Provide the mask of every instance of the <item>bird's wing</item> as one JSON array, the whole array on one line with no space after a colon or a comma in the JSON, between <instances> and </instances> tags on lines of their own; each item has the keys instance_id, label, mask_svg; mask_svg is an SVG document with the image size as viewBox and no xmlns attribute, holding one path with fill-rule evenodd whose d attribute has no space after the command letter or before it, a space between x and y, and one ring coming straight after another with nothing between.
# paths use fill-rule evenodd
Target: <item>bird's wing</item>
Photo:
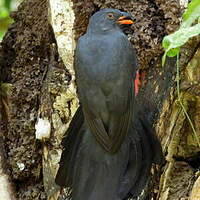
<instances>
[{"instance_id":1,"label":"bird's wing","mask_svg":"<svg viewBox=\"0 0 200 200\"><path fill-rule=\"evenodd\" d=\"M113 113L110 117L109 131L106 130L102 120L99 116L95 116L91 111L89 108L84 108L84 111L86 122L89 127L99 143L107 152L114 153L119 150L120 147L124 139L124 138L127 134L128 130L130 126L130 123L132 119L133 105L133 100L130 94L129 98L130 98L128 107L127 112L120 116L116 116ZM132 91L129 92L132 93Z\"/></svg>"}]
</instances>

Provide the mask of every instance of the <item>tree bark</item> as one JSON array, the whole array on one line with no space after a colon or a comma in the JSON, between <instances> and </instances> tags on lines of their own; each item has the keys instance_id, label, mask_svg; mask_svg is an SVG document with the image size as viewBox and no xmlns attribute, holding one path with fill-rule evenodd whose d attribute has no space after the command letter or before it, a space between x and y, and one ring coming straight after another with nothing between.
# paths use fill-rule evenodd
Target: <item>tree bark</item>
<instances>
[{"instance_id":1,"label":"tree bark","mask_svg":"<svg viewBox=\"0 0 200 200\"><path fill-rule=\"evenodd\" d=\"M174 31L178 28L181 11L180 2L176 0L167 1L163 0L120 1L100 0L93 1L61 0L26 0L19 7L18 11L11 14L14 20L3 40L0 47L0 82L12 84L12 92L8 94L9 106L4 101L0 100L2 116L0 135L5 152L1 149L0 155L7 159L8 176L14 186L13 190L7 193L16 194L16 198L25 200L34 199L61 199L63 194L59 193L59 187L55 185L54 180L62 150L60 143L78 105L73 67L73 53L77 38L85 32L89 18L94 12L102 8L109 7L120 9L132 13L137 19L131 30L126 31L137 51L142 82L142 88L136 100L144 105L141 112L145 112L156 128L156 132L161 141L166 158L166 162L159 172L155 166L150 198L164 200L185 199L196 200L200 197L199 184L199 175L200 149L187 118L184 114L177 99L176 76L176 59L168 59L164 68L161 68L161 60L162 52L161 43L163 36ZM200 75L200 38L196 37L188 42L182 49L180 62L181 80L181 97L184 105L195 127L199 140L200 138L200 123L199 119L200 111ZM1 175L2 165L0 161L0 177Z\"/></svg>"}]
</instances>

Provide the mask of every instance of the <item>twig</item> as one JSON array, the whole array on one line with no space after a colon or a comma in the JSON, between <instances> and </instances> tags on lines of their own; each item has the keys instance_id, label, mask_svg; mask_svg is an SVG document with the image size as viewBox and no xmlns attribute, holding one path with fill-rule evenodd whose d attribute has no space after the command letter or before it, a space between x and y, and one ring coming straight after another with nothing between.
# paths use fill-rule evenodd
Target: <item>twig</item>
<instances>
[{"instance_id":1,"label":"twig","mask_svg":"<svg viewBox=\"0 0 200 200\"><path fill-rule=\"evenodd\" d=\"M177 55L177 61L176 66L177 72L176 76L177 88L178 100L182 108L185 115L188 120L193 132L194 136L196 138L199 148L200 146L200 142L195 129L193 124L191 120L189 115L188 115L187 111L182 102L180 94L180 73L179 69L180 71L179 62L179 52Z\"/></svg>"}]
</instances>

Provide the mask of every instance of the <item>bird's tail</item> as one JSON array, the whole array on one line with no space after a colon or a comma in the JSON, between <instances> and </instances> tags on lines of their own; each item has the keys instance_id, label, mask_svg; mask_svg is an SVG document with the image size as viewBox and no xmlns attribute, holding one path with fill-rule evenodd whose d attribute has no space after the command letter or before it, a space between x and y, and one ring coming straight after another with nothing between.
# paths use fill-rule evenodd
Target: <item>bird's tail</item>
<instances>
[{"instance_id":1,"label":"bird's tail","mask_svg":"<svg viewBox=\"0 0 200 200\"><path fill-rule=\"evenodd\" d=\"M77 152L79 145L82 139L81 131L80 130L84 122L84 118L81 107L80 105L79 107L74 115L67 131L61 143L63 147L65 147L62 153L60 161L60 166L56 176L55 182L62 187L71 187L72 181L73 168L74 166L75 160L75 156Z\"/></svg>"},{"instance_id":2,"label":"bird's tail","mask_svg":"<svg viewBox=\"0 0 200 200\"><path fill-rule=\"evenodd\" d=\"M132 141L130 146L128 163L126 171L124 172L124 176L118 192L119 197L124 200L128 199L130 197L136 197L140 195L143 189L146 185L150 176L150 174L152 163L160 164L163 159L161 146L156 136L154 131L153 126L143 115L137 115L137 118L134 119L134 123L131 131L135 134L131 134L131 139ZM68 187L72 188L72 180L73 178L76 155L78 150L84 134L80 131L82 126L84 123L84 118L83 113L81 107L79 107L71 122L68 130L63 139L62 144L65 148L63 151L61 158L60 167L57 173L56 180L57 184L63 187Z\"/></svg>"},{"instance_id":3,"label":"bird's tail","mask_svg":"<svg viewBox=\"0 0 200 200\"><path fill-rule=\"evenodd\" d=\"M162 164L163 160L163 156L161 144L155 134L155 132L152 124L151 124L147 121L143 115L142 119L140 116L138 119L137 126L135 126L136 131L140 139L139 141L138 139L138 143L140 143L142 151L141 156L141 166L137 179L130 192L132 197L137 197L140 195L150 179L151 168L153 163L158 164Z\"/></svg>"},{"instance_id":4,"label":"bird's tail","mask_svg":"<svg viewBox=\"0 0 200 200\"><path fill-rule=\"evenodd\" d=\"M163 160L162 149L160 143L155 134L153 127L144 116L138 116L134 119L134 123L131 129L131 137L132 143L130 151L129 159L129 163L125 174L119 189L119 197L124 200L131 198L136 198L142 194L144 189L147 186L150 179L151 168L153 163L157 164L161 164ZM142 200L149 192L144 192Z\"/></svg>"}]
</instances>

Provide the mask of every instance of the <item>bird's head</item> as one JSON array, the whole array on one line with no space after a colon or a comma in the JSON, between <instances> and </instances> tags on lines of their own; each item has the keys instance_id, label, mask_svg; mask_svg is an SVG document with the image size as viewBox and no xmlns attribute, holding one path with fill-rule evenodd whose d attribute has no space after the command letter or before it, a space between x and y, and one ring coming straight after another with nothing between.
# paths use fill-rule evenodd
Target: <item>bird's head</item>
<instances>
[{"instance_id":1,"label":"bird's head","mask_svg":"<svg viewBox=\"0 0 200 200\"><path fill-rule=\"evenodd\" d=\"M95 32L97 33L119 29L120 26L123 25L129 25L133 24L133 18L130 14L125 12L121 12L120 10L114 9L102 9L94 14L90 19L88 27L88 30L91 32Z\"/></svg>"}]
</instances>

